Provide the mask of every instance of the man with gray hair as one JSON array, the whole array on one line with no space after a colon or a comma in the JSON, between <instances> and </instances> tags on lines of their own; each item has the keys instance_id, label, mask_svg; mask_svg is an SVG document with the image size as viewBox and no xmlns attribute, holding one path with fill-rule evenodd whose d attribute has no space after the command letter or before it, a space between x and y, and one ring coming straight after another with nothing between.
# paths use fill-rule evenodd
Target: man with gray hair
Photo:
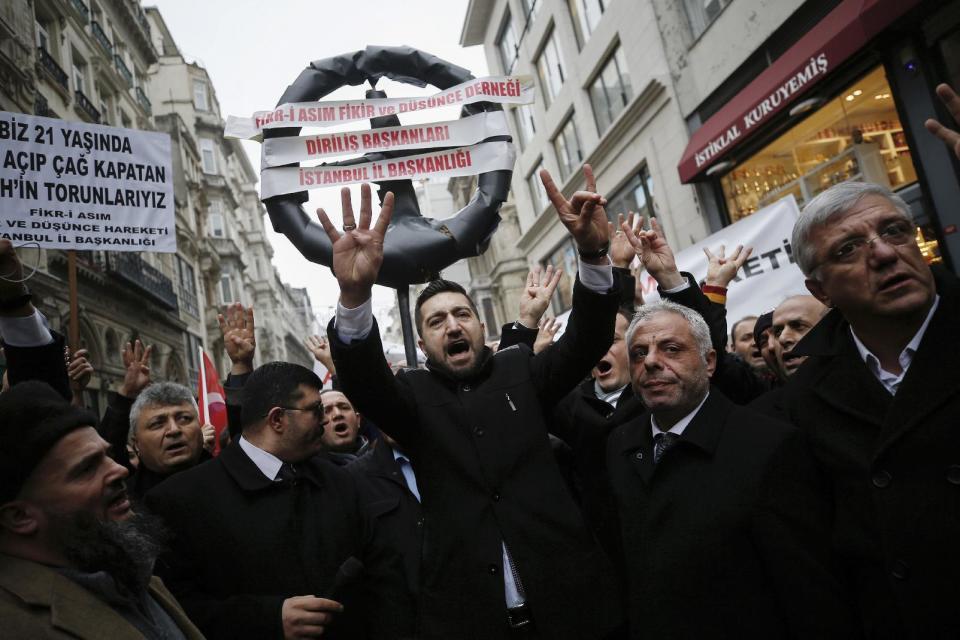
<instances>
[{"instance_id":1,"label":"man with gray hair","mask_svg":"<svg viewBox=\"0 0 960 640\"><path fill-rule=\"evenodd\" d=\"M960 430L956 429L960 406L960 340L956 329L960 310L960 289L955 275L928 267L914 238L916 228L906 202L883 186L853 182L835 185L809 202L794 227L792 245L810 292L832 310L792 349L808 359L784 388L780 402L784 416L807 433L835 497L833 533L836 554L845 565L868 638L960 637L960 612L955 605L960 595L960 556L955 549L960 530L958 503L960 480Z\"/></svg>"},{"instance_id":2,"label":"man with gray hair","mask_svg":"<svg viewBox=\"0 0 960 640\"><path fill-rule=\"evenodd\" d=\"M189 388L175 383L166 382L149 385L139 394L131 407L129 417L129 440L140 464L127 481L128 490L135 499L141 498L144 494L169 476L196 465L210 457L205 451L197 404Z\"/></svg>"},{"instance_id":3,"label":"man with gray hair","mask_svg":"<svg viewBox=\"0 0 960 640\"><path fill-rule=\"evenodd\" d=\"M620 515L631 638L690 638L723 636L755 638L856 638L852 615L830 565L827 538L829 507L813 483L813 464L800 431L732 403L709 384L717 359L706 322L693 310L666 300L640 308L626 333L632 387L648 411L616 429L608 439L607 468Z\"/></svg>"}]
</instances>

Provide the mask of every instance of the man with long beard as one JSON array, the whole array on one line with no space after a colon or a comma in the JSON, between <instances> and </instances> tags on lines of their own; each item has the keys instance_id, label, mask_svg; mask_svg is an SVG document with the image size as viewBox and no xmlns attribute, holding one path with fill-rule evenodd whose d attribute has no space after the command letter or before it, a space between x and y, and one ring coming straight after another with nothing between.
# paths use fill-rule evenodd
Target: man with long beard
<instances>
[{"instance_id":1,"label":"man with long beard","mask_svg":"<svg viewBox=\"0 0 960 640\"><path fill-rule=\"evenodd\" d=\"M4 638L134 638L184 640L203 638L159 579L151 575L159 547L154 519L133 512L123 483L129 472L110 458L108 444L95 431L96 417L67 403L49 384L28 380L0 396L0 617Z\"/></svg>"}]
</instances>

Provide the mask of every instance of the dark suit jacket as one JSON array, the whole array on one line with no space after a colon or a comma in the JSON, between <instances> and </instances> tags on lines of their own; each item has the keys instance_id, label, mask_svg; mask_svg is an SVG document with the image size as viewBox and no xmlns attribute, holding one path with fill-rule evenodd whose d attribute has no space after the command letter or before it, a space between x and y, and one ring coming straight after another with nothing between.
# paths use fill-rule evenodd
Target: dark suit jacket
<instances>
[{"instance_id":1,"label":"dark suit jacket","mask_svg":"<svg viewBox=\"0 0 960 640\"><path fill-rule=\"evenodd\" d=\"M340 341L333 322L328 329L339 380L356 408L394 438L411 457L417 476L425 517L420 602L422 636L426 638L476 638L486 640L508 637L502 566L501 540L510 548L541 636L552 639L601 637L620 623L621 615L610 563L589 531L560 474L548 440L546 413L585 376L611 343L618 292L602 295L591 292L578 282L574 286L574 305L565 334L556 344L536 356L524 345L488 354L477 374L468 380L453 380L436 370L406 370L393 377L386 362L376 326L367 338L347 345Z\"/></svg>"},{"instance_id":2,"label":"dark suit jacket","mask_svg":"<svg viewBox=\"0 0 960 640\"><path fill-rule=\"evenodd\" d=\"M954 275L938 269L934 270L940 302L895 397L890 395L869 371L855 347L848 324L837 310L830 311L793 350L809 357L780 393L779 404L791 421L807 433L818 461L830 478L837 503L833 539L859 601L864 627L870 638L959 638L960 630L960 482L960 283Z\"/></svg>"},{"instance_id":3,"label":"dark suit jacket","mask_svg":"<svg viewBox=\"0 0 960 640\"><path fill-rule=\"evenodd\" d=\"M368 519L364 517L355 481L343 470L318 456L303 464L302 479L293 487L268 480L238 444L232 444L213 460L170 477L146 495L146 506L163 518L173 533L169 552L161 556L156 569L183 604L185 610L209 638L262 640L281 637L281 604L286 598L304 595L328 596L339 566L352 555L364 562L365 574L360 588L345 592L341 601L346 608L326 637L337 638L379 637L392 638L407 636L411 626L412 606L401 574L400 559L380 546Z\"/></svg>"},{"instance_id":4,"label":"dark suit jacket","mask_svg":"<svg viewBox=\"0 0 960 640\"><path fill-rule=\"evenodd\" d=\"M822 494L800 431L733 404L714 388L675 446L655 466L649 412L617 428L608 440L608 467L621 518L625 565L628 573L628 606L631 638L849 638L854 620L832 572L828 552L829 501Z\"/></svg>"},{"instance_id":5,"label":"dark suit jacket","mask_svg":"<svg viewBox=\"0 0 960 640\"><path fill-rule=\"evenodd\" d=\"M402 558L408 585L412 594L419 592L419 570L421 558L422 531L424 523L420 502L408 487L402 471L394 457L392 448L383 440L379 440L371 450L346 466L346 470L357 479L365 512L376 524L377 531L386 546L396 551Z\"/></svg>"},{"instance_id":6,"label":"dark suit jacket","mask_svg":"<svg viewBox=\"0 0 960 640\"><path fill-rule=\"evenodd\" d=\"M31 347L19 347L2 344L7 364L8 383L12 386L27 380L39 380L49 384L66 399L70 400L72 396L64 356L66 341L63 335L51 330L53 342L48 345Z\"/></svg>"},{"instance_id":7,"label":"dark suit jacket","mask_svg":"<svg viewBox=\"0 0 960 640\"><path fill-rule=\"evenodd\" d=\"M12 639L49 640L62 639L100 640L106 638L113 640L142 640L143 635L119 613L98 597L51 567L0 553L0 636ZM203 635L191 622L159 578L151 577L148 592L179 628L187 640L203 640Z\"/></svg>"}]
</instances>

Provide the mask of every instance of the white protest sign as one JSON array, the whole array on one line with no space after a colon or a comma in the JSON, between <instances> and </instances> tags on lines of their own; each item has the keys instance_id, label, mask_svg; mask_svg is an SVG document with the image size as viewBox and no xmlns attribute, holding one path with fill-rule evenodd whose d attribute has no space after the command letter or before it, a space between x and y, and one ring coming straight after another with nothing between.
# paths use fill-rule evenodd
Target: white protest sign
<instances>
[{"instance_id":1,"label":"white protest sign","mask_svg":"<svg viewBox=\"0 0 960 640\"><path fill-rule=\"evenodd\" d=\"M488 102L504 104L529 104L533 102L535 91L532 76L507 76L473 79L427 97L387 98L362 99L284 104L268 111L257 111L250 117L228 116L224 136L249 140L259 138L263 129L282 127L326 127L379 117L427 110L450 106L459 106L479 102Z\"/></svg>"},{"instance_id":2,"label":"white protest sign","mask_svg":"<svg viewBox=\"0 0 960 640\"><path fill-rule=\"evenodd\" d=\"M89 250L172 252L176 250L175 217L170 137L164 133L133 130L46 118L17 113L0 112L0 237L16 242L35 242L42 248Z\"/></svg>"},{"instance_id":3,"label":"white protest sign","mask_svg":"<svg viewBox=\"0 0 960 640\"><path fill-rule=\"evenodd\" d=\"M399 179L445 178L483 173L496 170L512 170L515 159L515 150L512 144L504 141L496 141L465 147L345 166L285 167L268 168L261 171L261 198L266 199L278 195L347 184Z\"/></svg>"},{"instance_id":4,"label":"white protest sign","mask_svg":"<svg viewBox=\"0 0 960 640\"><path fill-rule=\"evenodd\" d=\"M510 135L504 111L490 111L457 120L415 125L389 127L362 131L354 131L308 136L265 139L262 146L262 167L274 167L298 162L342 155L355 152L361 153L429 147L456 147L475 144L492 136Z\"/></svg>"},{"instance_id":5,"label":"white protest sign","mask_svg":"<svg viewBox=\"0 0 960 640\"><path fill-rule=\"evenodd\" d=\"M706 247L716 254L722 244L728 255L738 245L753 247L752 254L728 288L726 307L728 326L747 315L759 315L771 310L789 295L809 293L804 284L804 276L793 260L790 242L793 226L800 212L792 195L772 204L677 253L675 257L680 270L693 274L698 283L706 276L707 259L702 248ZM649 274L643 272L642 277L645 303L659 299L655 282Z\"/></svg>"}]
</instances>

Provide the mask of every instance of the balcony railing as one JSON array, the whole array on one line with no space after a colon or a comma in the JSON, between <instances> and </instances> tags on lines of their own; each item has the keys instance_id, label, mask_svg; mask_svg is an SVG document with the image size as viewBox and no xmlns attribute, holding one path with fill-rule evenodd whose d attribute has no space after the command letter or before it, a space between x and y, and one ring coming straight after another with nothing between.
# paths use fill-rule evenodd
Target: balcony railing
<instances>
[{"instance_id":1,"label":"balcony railing","mask_svg":"<svg viewBox=\"0 0 960 640\"><path fill-rule=\"evenodd\" d=\"M84 25L89 21L90 10L86 3L81 0L71 0L71 4L77 12L82 17Z\"/></svg>"},{"instance_id":2,"label":"balcony railing","mask_svg":"<svg viewBox=\"0 0 960 640\"><path fill-rule=\"evenodd\" d=\"M117 70L126 80L128 84L133 85L133 76L122 57L118 54L114 54L114 63Z\"/></svg>"},{"instance_id":3,"label":"balcony railing","mask_svg":"<svg viewBox=\"0 0 960 640\"><path fill-rule=\"evenodd\" d=\"M178 300L172 280L158 270L147 263L136 253L128 252L107 253L107 270L129 285L151 297L155 301L166 308L175 311L179 308Z\"/></svg>"},{"instance_id":4,"label":"balcony railing","mask_svg":"<svg viewBox=\"0 0 960 640\"><path fill-rule=\"evenodd\" d=\"M106 33L98 22L94 20L91 23L91 31L94 37L98 42L107 52L111 57L113 54L113 46Z\"/></svg>"},{"instance_id":5,"label":"balcony railing","mask_svg":"<svg viewBox=\"0 0 960 640\"><path fill-rule=\"evenodd\" d=\"M39 46L38 51L38 61L42 68L60 85L63 90L69 91L68 78L67 74L47 50Z\"/></svg>"},{"instance_id":6,"label":"balcony railing","mask_svg":"<svg viewBox=\"0 0 960 640\"><path fill-rule=\"evenodd\" d=\"M49 107L49 104L46 98L38 93L35 99L34 111L35 115L43 117L52 117L53 113Z\"/></svg>"},{"instance_id":7,"label":"balcony railing","mask_svg":"<svg viewBox=\"0 0 960 640\"><path fill-rule=\"evenodd\" d=\"M101 118L100 112L94 107L92 103L85 95L82 91L78 90L74 93L77 109L83 113L88 119L94 123L99 123Z\"/></svg>"},{"instance_id":8,"label":"balcony railing","mask_svg":"<svg viewBox=\"0 0 960 640\"><path fill-rule=\"evenodd\" d=\"M141 106L148 115L152 115L152 106L150 101L144 92L142 88L138 86L135 91L137 100Z\"/></svg>"}]
</instances>

